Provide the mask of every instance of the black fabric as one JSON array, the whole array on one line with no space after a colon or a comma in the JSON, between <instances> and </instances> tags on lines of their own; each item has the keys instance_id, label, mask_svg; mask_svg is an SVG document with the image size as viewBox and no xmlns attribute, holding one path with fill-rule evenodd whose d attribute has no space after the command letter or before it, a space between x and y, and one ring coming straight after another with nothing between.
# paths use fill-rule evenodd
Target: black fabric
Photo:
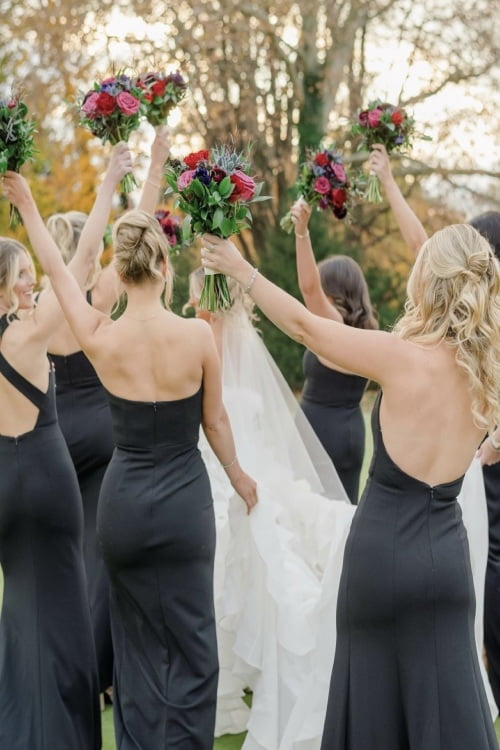
<instances>
[{"instance_id":1,"label":"black fabric","mask_svg":"<svg viewBox=\"0 0 500 750\"><path fill-rule=\"evenodd\" d=\"M500 462L491 466L484 466L483 470L488 510L489 532L489 544L485 586L484 615L484 644L487 658L489 679L497 706L500 711Z\"/></svg>"},{"instance_id":2,"label":"black fabric","mask_svg":"<svg viewBox=\"0 0 500 750\"><path fill-rule=\"evenodd\" d=\"M96 532L97 503L102 480L113 450L111 415L106 394L91 363L81 350L68 356L49 354L56 371L56 400L59 423L69 449L77 474L83 506L84 522L84 559L87 577L90 609L98 664L100 689L104 690L112 684L113 666L113 654L109 610L109 583L106 568L98 548Z\"/></svg>"},{"instance_id":3,"label":"black fabric","mask_svg":"<svg viewBox=\"0 0 500 750\"><path fill-rule=\"evenodd\" d=\"M215 545L215 521L209 480L197 446L201 419L202 390L188 398L169 402L147 403L125 400L109 394L116 448L103 480L98 509L98 534L110 578L111 621L115 654L114 692L115 731L118 750L212 750L213 746L218 669L213 597L213 569Z\"/></svg>"},{"instance_id":4,"label":"black fabric","mask_svg":"<svg viewBox=\"0 0 500 750\"><path fill-rule=\"evenodd\" d=\"M13 386L36 404L40 410L35 428L19 437L0 436L0 561L4 578L3 606L0 621L0 748L12 750L97 750L101 747L98 684L82 554L82 514L77 480L67 447L57 422L53 372L50 376L48 392L44 394L18 373L0 355L0 370Z\"/></svg>"},{"instance_id":5,"label":"black fabric","mask_svg":"<svg viewBox=\"0 0 500 750\"><path fill-rule=\"evenodd\" d=\"M474 637L474 617L475 603L467 537L456 498L461 488L463 477L452 482L431 487L411 477L397 467L386 452L379 424L379 400L373 411L374 452L367 485L355 515L345 550L337 610L337 643L321 750L478 750L497 750L498 746L480 672Z\"/></svg>"},{"instance_id":6,"label":"black fabric","mask_svg":"<svg viewBox=\"0 0 500 750\"><path fill-rule=\"evenodd\" d=\"M305 380L300 402L302 409L323 446L333 462L349 498L355 504L358 500L360 475L365 449L365 426L360 404L367 382L366 378L341 372L325 366L319 360L312 352L305 350L303 364Z\"/></svg>"}]
</instances>

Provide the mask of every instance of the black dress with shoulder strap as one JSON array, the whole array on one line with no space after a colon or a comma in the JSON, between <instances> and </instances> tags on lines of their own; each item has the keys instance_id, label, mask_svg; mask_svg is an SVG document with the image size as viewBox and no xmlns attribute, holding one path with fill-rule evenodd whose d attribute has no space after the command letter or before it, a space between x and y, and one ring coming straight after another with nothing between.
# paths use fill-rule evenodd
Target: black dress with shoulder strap
<instances>
[{"instance_id":1,"label":"black dress with shoulder strap","mask_svg":"<svg viewBox=\"0 0 500 750\"><path fill-rule=\"evenodd\" d=\"M51 371L47 393L43 393L14 369L0 353L0 374L39 409L35 429L16 437L0 436L0 559L4 580L3 602L0 618L0 748L7 750L98 750L101 746L98 683L82 553L82 513L77 479L66 444L57 422L53 375ZM4 317L0 321L0 334L4 332L7 322Z\"/></svg>"},{"instance_id":2,"label":"black dress with shoulder strap","mask_svg":"<svg viewBox=\"0 0 500 750\"><path fill-rule=\"evenodd\" d=\"M113 451L112 427L110 411L105 391L93 366L81 350L66 356L49 353L49 357L55 368L56 390L56 401L59 423L69 449L77 474L82 500L84 520L84 559L87 578L90 609L98 665L100 688L102 692L112 684L113 666L113 655L109 611L109 582L106 569L98 547L96 532L97 505L101 483ZM91 303L91 294L87 292L87 301Z\"/></svg>"},{"instance_id":3,"label":"black dress with shoulder strap","mask_svg":"<svg viewBox=\"0 0 500 750\"><path fill-rule=\"evenodd\" d=\"M432 487L405 473L392 461L385 448L379 422L380 393L372 413L374 452L367 485L355 514L346 546L337 607L337 642L321 750L499 750L480 672L474 636L475 601L467 537L457 499L464 478Z\"/></svg>"}]
</instances>

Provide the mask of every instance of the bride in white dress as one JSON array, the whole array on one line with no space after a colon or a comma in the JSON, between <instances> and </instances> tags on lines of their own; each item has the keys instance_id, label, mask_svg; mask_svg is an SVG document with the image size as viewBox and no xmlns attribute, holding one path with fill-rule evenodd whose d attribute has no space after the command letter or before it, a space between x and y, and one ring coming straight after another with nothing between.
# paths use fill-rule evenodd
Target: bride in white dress
<instances>
[{"instance_id":1,"label":"bride in white dress","mask_svg":"<svg viewBox=\"0 0 500 750\"><path fill-rule=\"evenodd\" d=\"M345 542L355 507L351 505L334 468L254 326L253 304L236 283L228 279L234 303L230 311L213 315L198 311L210 319L222 358L224 404L229 415L240 462L258 482L259 501L249 517L205 440L199 442L212 484L217 524L217 543L215 565L215 597L220 667L216 736L248 730L243 750L319 750L335 648L336 601ZM476 641L481 654L483 594L487 549L487 517L482 473L477 460L466 474L460 499L469 538L476 591ZM190 275L190 304L196 309L204 277L202 268ZM497 712L480 659L492 714ZM251 709L243 700L245 687L252 691Z\"/></svg>"}]
</instances>

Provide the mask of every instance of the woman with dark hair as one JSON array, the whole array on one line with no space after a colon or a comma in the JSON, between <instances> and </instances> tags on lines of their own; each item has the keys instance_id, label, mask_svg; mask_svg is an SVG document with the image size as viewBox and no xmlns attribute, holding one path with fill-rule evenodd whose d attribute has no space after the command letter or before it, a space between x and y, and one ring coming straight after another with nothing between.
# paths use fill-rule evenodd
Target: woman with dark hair
<instances>
[{"instance_id":1,"label":"woman with dark hair","mask_svg":"<svg viewBox=\"0 0 500 750\"><path fill-rule=\"evenodd\" d=\"M110 606L115 661L113 696L116 740L120 750L185 747L194 750L212 750L213 744L218 668L213 597L213 571L215 536L213 504L208 476L198 449L200 424L234 488L251 510L257 500L255 483L240 467L221 393L220 363L209 325L201 320L180 318L168 309L172 287L172 275L168 255L169 243L155 217L141 210L128 211L113 225L114 266L127 295L127 309L115 322L88 304L71 277L54 242L45 229L25 181L18 175L8 172L3 188L10 201L18 207L31 241L82 350L86 352L108 394L111 409L115 449L104 478L99 499L97 527L102 553L110 576Z\"/></svg>"},{"instance_id":2,"label":"woman with dark hair","mask_svg":"<svg viewBox=\"0 0 500 750\"><path fill-rule=\"evenodd\" d=\"M301 397L301 406L322 444L333 462L352 504L358 502L360 474L363 462L365 446L365 426L360 404L367 382L366 378L343 370L316 356L313 352L305 350L303 364L305 380ZM341 322L348 326L369 330L378 329L378 324L371 305L367 284L360 267L352 258L344 255L333 256L316 264L307 226L312 208L301 198L292 207L291 212L295 227L297 269L299 285L306 307L315 314Z\"/></svg>"}]
</instances>

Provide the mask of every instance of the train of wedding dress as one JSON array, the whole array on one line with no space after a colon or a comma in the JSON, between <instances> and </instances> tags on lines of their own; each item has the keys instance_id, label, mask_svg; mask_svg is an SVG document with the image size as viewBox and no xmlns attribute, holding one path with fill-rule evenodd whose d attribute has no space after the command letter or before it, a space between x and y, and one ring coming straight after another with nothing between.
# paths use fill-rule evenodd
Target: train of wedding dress
<instances>
[{"instance_id":1,"label":"train of wedding dress","mask_svg":"<svg viewBox=\"0 0 500 750\"><path fill-rule=\"evenodd\" d=\"M249 517L241 500L236 496L203 435L199 443L209 472L214 499L217 529L215 572L215 596L220 666L216 736L247 731L243 750L319 750L335 644L336 601L345 542L355 508L350 504L334 468L301 411L297 401L263 343L242 304L237 304L223 317L222 336L223 383L224 402L231 421L240 463L257 481L259 502ZM461 497L464 520L468 530L477 601L476 636L478 647L482 652L482 607L487 548L487 518L482 473L476 462L467 473ZM493 698L483 669L490 707L495 711ZM245 688L252 691L251 709L244 700Z\"/></svg>"}]
</instances>

